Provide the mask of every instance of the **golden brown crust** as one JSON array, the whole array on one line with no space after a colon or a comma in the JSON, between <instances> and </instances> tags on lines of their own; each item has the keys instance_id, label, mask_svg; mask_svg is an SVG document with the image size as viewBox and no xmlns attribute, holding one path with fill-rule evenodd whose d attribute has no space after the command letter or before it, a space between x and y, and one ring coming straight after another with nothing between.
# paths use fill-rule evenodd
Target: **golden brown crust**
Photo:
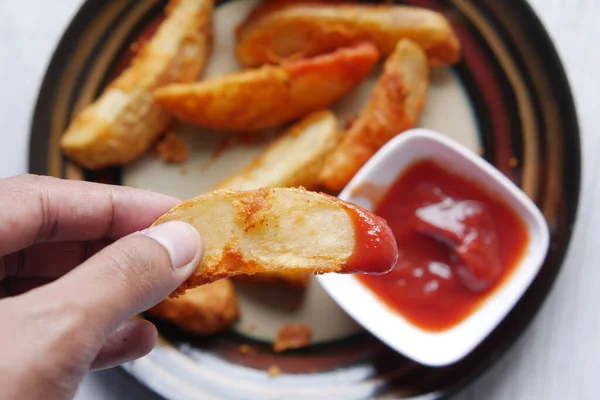
<instances>
[{"instance_id":1,"label":"golden brown crust","mask_svg":"<svg viewBox=\"0 0 600 400\"><path fill-rule=\"evenodd\" d=\"M320 175L320 180L323 185L334 192L342 190L363 165L389 140L397 134L414 127L417 123L421 111L424 105L428 81L428 69L423 51L420 47L408 40L402 40L398 44L395 52L389 57L384 66L384 70L370 98L368 103L343 137L342 141L327 159Z\"/></svg>"},{"instance_id":2,"label":"golden brown crust","mask_svg":"<svg viewBox=\"0 0 600 400\"><path fill-rule=\"evenodd\" d=\"M442 14L423 8L400 5L316 4L312 1L306 3L290 1L287 5L285 1L258 7L237 31L238 43L236 53L241 64L248 67L253 67L267 63L279 63L285 60L311 57L363 41L369 41L375 44L382 55L388 55L392 53L398 41L405 38L418 43L426 52L430 65L444 65L456 63L460 57L460 43L450 24Z\"/></svg>"},{"instance_id":3,"label":"golden brown crust","mask_svg":"<svg viewBox=\"0 0 600 400\"><path fill-rule=\"evenodd\" d=\"M191 289L183 295L175 299L168 298L147 311L148 314L168 321L181 329L193 334L207 335L227 330L235 323L239 316L239 311L233 285L227 278L216 282Z\"/></svg>"},{"instance_id":4,"label":"golden brown crust","mask_svg":"<svg viewBox=\"0 0 600 400\"><path fill-rule=\"evenodd\" d=\"M213 0L171 0L167 8L167 19L162 23L154 37L144 46L132 62L131 66L120 75L110 86L127 92L136 88L142 88L150 90L175 82L192 82L201 74L207 61L211 43Z\"/></svg>"},{"instance_id":5,"label":"golden brown crust","mask_svg":"<svg viewBox=\"0 0 600 400\"><path fill-rule=\"evenodd\" d=\"M258 6L253 9L242 25L238 26L236 30L236 38L240 35L242 30L249 24L258 20L262 17L277 10L279 10L287 6L302 4L304 5L309 4L340 4L347 3L347 1L341 0L267 0L261 2Z\"/></svg>"},{"instance_id":6,"label":"golden brown crust","mask_svg":"<svg viewBox=\"0 0 600 400\"><path fill-rule=\"evenodd\" d=\"M277 336L273 344L273 350L276 352L282 352L291 349L295 349L305 347L310 345L312 337L312 327L306 324L288 323L283 326L278 332Z\"/></svg>"},{"instance_id":7,"label":"golden brown crust","mask_svg":"<svg viewBox=\"0 0 600 400\"><path fill-rule=\"evenodd\" d=\"M207 128L237 131L253 131L278 125L296 119L314 111L328 107L361 82L368 74L378 59L378 53L373 45L365 43L311 59L300 60L279 66L267 66L257 69L244 71L189 84L175 84L162 87L154 92L157 100L163 108L181 120L188 121Z\"/></svg>"},{"instance_id":8,"label":"golden brown crust","mask_svg":"<svg viewBox=\"0 0 600 400\"><path fill-rule=\"evenodd\" d=\"M300 189L281 188L277 189L263 189L251 192L243 192L228 190L218 190L201 195L180 204L157 220L155 224L176 220L186 221L198 229L204 240L204 257L201 264L188 280L178 288L174 295L181 294L187 289L224 278L242 274L250 275L261 272L325 273L342 271L353 252L356 245L356 235L353 222L345 206L336 198Z\"/></svg>"},{"instance_id":9,"label":"golden brown crust","mask_svg":"<svg viewBox=\"0 0 600 400\"><path fill-rule=\"evenodd\" d=\"M61 147L64 152L73 162L86 168L95 169L111 165L121 165L136 159L152 146L168 126L171 120L169 115L156 103L151 91L156 88L169 83L193 81L203 70L209 52L212 11L213 4L212 0L180 0L170 3L168 16L151 40L147 42L128 68L113 81L98 99L82 111L73 121L61 139Z\"/></svg>"},{"instance_id":10,"label":"golden brown crust","mask_svg":"<svg viewBox=\"0 0 600 400\"><path fill-rule=\"evenodd\" d=\"M267 188L261 188L241 194L238 199L234 200L234 207L242 224L244 232L248 232L250 229L255 228L257 224L264 224L266 220L266 216L271 206L267 199L269 193Z\"/></svg>"},{"instance_id":11,"label":"golden brown crust","mask_svg":"<svg viewBox=\"0 0 600 400\"><path fill-rule=\"evenodd\" d=\"M285 286L292 289L296 289L300 290L305 289L308 285L309 279L311 274L307 273L274 272L264 272L262 273L258 273L254 275L238 275L232 278L236 280L236 281L249 282L267 285Z\"/></svg>"}]
</instances>

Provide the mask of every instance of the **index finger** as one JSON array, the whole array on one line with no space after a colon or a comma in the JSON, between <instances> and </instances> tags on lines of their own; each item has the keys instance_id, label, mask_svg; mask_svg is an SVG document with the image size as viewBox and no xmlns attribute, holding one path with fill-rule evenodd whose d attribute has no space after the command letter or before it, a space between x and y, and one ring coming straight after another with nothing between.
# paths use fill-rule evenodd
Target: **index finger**
<instances>
[{"instance_id":1,"label":"index finger","mask_svg":"<svg viewBox=\"0 0 600 400\"><path fill-rule=\"evenodd\" d=\"M70 181L42 176L25 175L0 180L0 255L8 254L39 242L76 240L81 241L93 240L105 238L113 240L148 227L160 216L180 201L175 198L145 190L86 182Z\"/></svg>"}]
</instances>

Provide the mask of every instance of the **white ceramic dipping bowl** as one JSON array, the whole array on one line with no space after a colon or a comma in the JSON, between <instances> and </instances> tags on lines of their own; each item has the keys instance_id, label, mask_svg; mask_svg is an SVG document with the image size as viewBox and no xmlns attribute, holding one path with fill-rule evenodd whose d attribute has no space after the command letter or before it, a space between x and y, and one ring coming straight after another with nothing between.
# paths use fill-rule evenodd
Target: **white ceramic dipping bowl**
<instances>
[{"instance_id":1,"label":"white ceramic dipping bowl","mask_svg":"<svg viewBox=\"0 0 600 400\"><path fill-rule=\"evenodd\" d=\"M458 361L470 353L502 320L519 300L536 276L545 258L549 244L549 231L542 214L530 199L504 175L472 151L436 132L422 129L415 129L397 136L378 151L357 174L338 197L371 211L376 205L366 198L353 195L354 189L366 182L383 187L391 185L401 176L407 167L421 160L432 159L459 175L477 184L483 189L496 195L512 208L525 224L529 237L529 242L520 261L508 278L481 303L479 307L465 319L450 329L440 332L430 332L417 327L385 304L372 292L351 275L326 274L318 277L319 282L331 297L352 317L366 329L395 350L420 363L431 366L444 366Z\"/></svg>"}]
</instances>

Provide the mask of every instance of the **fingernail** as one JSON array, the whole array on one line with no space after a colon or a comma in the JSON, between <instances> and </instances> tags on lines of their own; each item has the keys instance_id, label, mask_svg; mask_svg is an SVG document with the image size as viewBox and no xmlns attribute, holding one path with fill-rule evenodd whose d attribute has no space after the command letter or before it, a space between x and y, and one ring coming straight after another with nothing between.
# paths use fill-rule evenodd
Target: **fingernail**
<instances>
[{"instance_id":1,"label":"fingernail","mask_svg":"<svg viewBox=\"0 0 600 400\"><path fill-rule=\"evenodd\" d=\"M158 225L142 233L154 239L166 248L170 256L174 268L183 268L194 262L195 264L199 263L202 250L202 242L199 233L194 227L187 223L180 221L170 221L165 223Z\"/></svg>"}]
</instances>

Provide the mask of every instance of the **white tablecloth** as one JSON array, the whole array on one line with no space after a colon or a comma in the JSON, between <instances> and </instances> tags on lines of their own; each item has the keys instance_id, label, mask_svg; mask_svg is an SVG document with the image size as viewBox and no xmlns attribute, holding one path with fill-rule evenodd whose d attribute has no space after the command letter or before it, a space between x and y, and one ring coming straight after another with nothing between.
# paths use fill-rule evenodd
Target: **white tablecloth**
<instances>
[{"instance_id":1,"label":"white tablecloth","mask_svg":"<svg viewBox=\"0 0 600 400\"><path fill-rule=\"evenodd\" d=\"M549 399L598 399L596 380L600 378L600 272L596 250L600 241L600 212L592 199L600 197L600 183L596 179L596 172L600 167L600 135L596 126L600 112L600 81L598 69L600 65L600 46L596 43L600 35L600 25L596 22L600 13L600 0L530 0L555 41L564 62L575 93L583 138L584 166L583 192L575 235L565 266L548 300L533 324L507 355L475 384L457 396L460 400ZM0 119L2 131L0 135L0 176L8 176L26 172L30 116L45 68L61 34L83 0L0 0ZM152 399L152 395L116 371L106 371L88 375L78 394L78 399Z\"/></svg>"}]
</instances>

